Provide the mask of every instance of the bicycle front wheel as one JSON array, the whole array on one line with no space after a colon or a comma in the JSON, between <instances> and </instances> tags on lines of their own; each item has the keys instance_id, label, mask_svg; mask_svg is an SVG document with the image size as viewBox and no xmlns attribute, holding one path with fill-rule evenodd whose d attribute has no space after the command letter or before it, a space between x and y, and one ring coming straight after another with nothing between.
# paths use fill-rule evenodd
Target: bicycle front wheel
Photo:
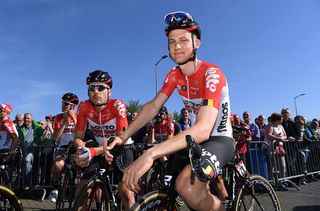
<instances>
[{"instance_id":1,"label":"bicycle front wheel","mask_svg":"<svg viewBox=\"0 0 320 211\"><path fill-rule=\"evenodd\" d=\"M175 199L171 200L167 193L160 191L152 191L141 197L133 206L130 210L134 211L147 210L157 211L160 210L167 210L178 211L180 210L179 206L176 202Z\"/></svg>"},{"instance_id":2,"label":"bicycle front wheel","mask_svg":"<svg viewBox=\"0 0 320 211\"><path fill-rule=\"evenodd\" d=\"M93 211L115 210L111 203L112 199L110 197L106 192L103 182L97 179L96 180L90 181L82 190L79 198L75 201L74 208L73 210L76 211L80 210Z\"/></svg>"},{"instance_id":3,"label":"bicycle front wheel","mask_svg":"<svg viewBox=\"0 0 320 211\"><path fill-rule=\"evenodd\" d=\"M233 210L238 211L264 211L268 210L269 211L273 210L277 211L281 211L280 203L276 193L271 185L264 177L257 175L250 176L248 184L243 184L238 191L233 209Z\"/></svg>"},{"instance_id":4,"label":"bicycle front wheel","mask_svg":"<svg viewBox=\"0 0 320 211\"><path fill-rule=\"evenodd\" d=\"M0 187L0 206L1 210L16 211L22 211L23 209L21 202L11 190L5 187L1 186Z\"/></svg>"},{"instance_id":5,"label":"bicycle front wheel","mask_svg":"<svg viewBox=\"0 0 320 211\"><path fill-rule=\"evenodd\" d=\"M73 176L71 171L67 170L61 174L61 178L58 191L58 194L56 206L56 210L66 210L66 209L70 210L72 204L73 194L73 188L75 187L71 187L71 183L72 177Z\"/></svg>"}]
</instances>

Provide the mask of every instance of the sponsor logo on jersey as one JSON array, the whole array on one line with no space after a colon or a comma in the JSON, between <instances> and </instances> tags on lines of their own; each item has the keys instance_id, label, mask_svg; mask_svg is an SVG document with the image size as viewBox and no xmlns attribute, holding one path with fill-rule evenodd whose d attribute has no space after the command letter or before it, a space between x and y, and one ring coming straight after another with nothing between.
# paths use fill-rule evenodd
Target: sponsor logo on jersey
<instances>
[{"instance_id":1,"label":"sponsor logo on jersey","mask_svg":"<svg viewBox=\"0 0 320 211\"><path fill-rule=\"evenodd\" d=\"M126 113L125 104L120 101L121 100L116 100L114 104L114 105L117 109L119 111L119 115L123 117L124 118L126 117Z\"/></svg>"},{"instance_id":2,"label":"sponsor logo on jersey","mask_svg":"<svg viewBox=\"0 0 320 211\"><path fill-rule=\"evenodd\" d=\"M195 113L197 113L201 106L201 104L198 104L188 100L183 100L183 102L189 113L191 113L191 110L195 111Z\"/></svg>"},{"instance_id":3,"label":"sponsor logo on jersey","mask_svg":"<svg viewBox=\"0 0 320 211\"><path fill-rule=\"evenodd\" d=\"M93 135L97 138L108 138L113 137L116 135L114 134L95 134Z\"/></svg>"},{"instance_id":4,"label":"sponsor logo on jersey","mask_svg":"<svg viewBox=\"0 0 320 211\"><path fill-rule=\"evenodd\" d=\"M111 131L115 130L115 126L113 125L96 125L91 127L95 130L106 130Z\"/></svg>"},{"instance_id":5,"label":"sponsor logo on jersey","mask_svg":"<svg viewBox=\"0 0 320 211\"><path fill-rule=\"evenodd\" d=\"M228 103L226 102L227 103L223 103L222 106L222 115L220 123L217 129L219 133L220 132L226 132L227 130L226 125L228 121L228 115L229 111L228 107Z\"/></svg>"},{"instance_id":6,"label":"sponsor logo on jersey","mask_svg":"<svg viewBox=\"0 0 320 211\"><path fill-rule=\"evenodd\" d=\"M216 73L217 68L210 68L206 71L205 75L206 81L206 88L208 88L211 92L215 92L216 90L216 84L220 83L219 82L220 75Z\"/></svg>"}]
</instances>

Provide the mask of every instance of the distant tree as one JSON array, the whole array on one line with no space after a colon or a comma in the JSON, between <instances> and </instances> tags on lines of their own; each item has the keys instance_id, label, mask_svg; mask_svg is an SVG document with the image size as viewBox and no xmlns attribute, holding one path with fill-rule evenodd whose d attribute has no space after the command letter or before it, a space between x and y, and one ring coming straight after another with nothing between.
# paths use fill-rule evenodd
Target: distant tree
<instances>
[{"instance_id":1,"label":"distant tree","mask_svg":"<svg viewBox=\"0 0 320 211\"><path fill-rule=\"evenodd\" d=\"M180 115L179 112L175 111L173 112L174 120L177 121L180 119Z\"/></svg>"},{"instance_id":2,"label":"distant tree","mask_svg":"<svg viewBox=\"0 0 320 211\"><path fill-rule=\"evenodd\" d=\"M141 104L140 104L139 100L129 100L127 106L127 112L130 113L139 112L141 109L143 105Z\"/></svg>"}]
</instances>

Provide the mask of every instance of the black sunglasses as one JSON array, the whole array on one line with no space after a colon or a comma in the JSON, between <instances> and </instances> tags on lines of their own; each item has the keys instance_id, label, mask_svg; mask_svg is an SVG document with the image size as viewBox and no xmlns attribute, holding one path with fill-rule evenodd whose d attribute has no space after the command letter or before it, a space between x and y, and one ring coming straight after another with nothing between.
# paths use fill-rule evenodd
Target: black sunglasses
<instances>
[{"instance_id":1,"label":"black sunglasses","mask_svg":"<svg viewBox=\"0 0 320 211\"><path fill-rule=\"evenodd\" d=\"M65 107L66 106L72 105L72 103L66 102L63 103Z\"/></svg>"},{"instance_id":2,"label":"black sunglasses","mask_svg":"<svg viewBox=\"0 0 320 211\"><path fill-rule=\"evenodd\" d=\"M97 90L96 89L100 92L104 91L105 89L109 90L111 88L109 87L108 86L99 84L100 85L90 85L88 86L88 90L93 92L93 91Z\"/></svg>"}]
</instances>

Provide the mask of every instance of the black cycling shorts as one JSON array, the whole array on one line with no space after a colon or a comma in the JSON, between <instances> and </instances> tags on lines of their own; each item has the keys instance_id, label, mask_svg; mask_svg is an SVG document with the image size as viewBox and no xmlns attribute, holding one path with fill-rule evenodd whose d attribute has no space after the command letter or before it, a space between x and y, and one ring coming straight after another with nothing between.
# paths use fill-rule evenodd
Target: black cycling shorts
<instances>
[{"instance_id":1,"label":"black cycling shorts","mask_svg":"<svg viewBox=\"0 0 320 211\"><path fill-rule=\"evenodd\" d=\"M229 137L223 136L211 136L209 140L200 144L202 148L202 152L201 163L203 169L205 169L208 174L211 170L214 176L215 177L220 174L223 167L230 161L231 161L234 156L235 150L235 146L234 139ZM167 174L171 175L175 175L179 173L187 164L190 164L188 156L188 149L183 150L178 152L174 154L170 155L169 160L168 166L168 170Z\"/></svg>"}]
</instances>

